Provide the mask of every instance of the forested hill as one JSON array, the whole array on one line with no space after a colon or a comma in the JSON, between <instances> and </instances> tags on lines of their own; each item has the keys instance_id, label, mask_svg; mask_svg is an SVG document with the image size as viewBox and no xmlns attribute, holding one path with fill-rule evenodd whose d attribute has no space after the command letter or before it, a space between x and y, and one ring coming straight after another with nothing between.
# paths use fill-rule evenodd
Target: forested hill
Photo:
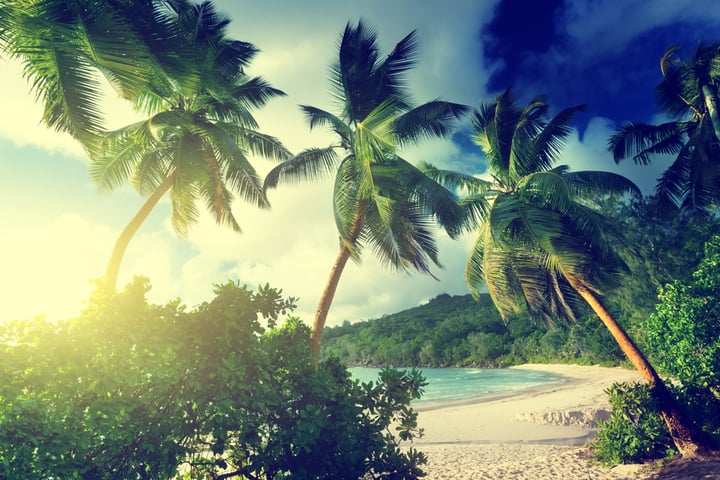
<instances>
[{"instance_id":1,"label":"forested hill","mask_svg":"<svg viewBox=\"0 0 720 480\"><path fill-rule=\"evenodd\" d=\"M347 322L341 326L327 328L324 333L323 356L336 356L351 365L398 366L493 366L517 364L528 362L571 361L594 363L614 363L622 361L622 355L596 318L580 319L576 324L551 328L533 322L526 316L519 316L504 324L488 295L484 295L476 302L470 295L456 296L442 294L423 305L375 319L353 323Z\"/></svg>"}]
</instances>

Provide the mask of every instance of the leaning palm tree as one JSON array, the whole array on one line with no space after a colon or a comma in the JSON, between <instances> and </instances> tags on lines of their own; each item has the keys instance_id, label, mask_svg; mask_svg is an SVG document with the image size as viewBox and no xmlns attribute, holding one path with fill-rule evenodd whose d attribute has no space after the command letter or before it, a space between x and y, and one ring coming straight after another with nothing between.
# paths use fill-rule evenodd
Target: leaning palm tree
<instances>
[{"instance_id":1,"label":"leaning palm tree","mask_svg":"<svg viewBox=\"0 0 720 480\"><path fill-rule=\"evenodd\" d=\"M659 62L663 78L656 88L656 100L661 111L673 120L659 125L639 123L626 123L609 139L609 149L617 162L629 157L637 164L648 165L653 157L662 154L674 155L674 161L659 178L656 187L656 194L661 210L667 212L680 210L700 213L716 207L720 194L720 117L717 110L720 79L720 44L705 45L699 44L689 60L683 61L676 57L677 47L669 48Z\"/></svg>"},{"instance_id":2,"label":"leaning palm tree","mask_svg":"<svg viewBox=\"0 0 720 480\"><path fill-rule=\"evenodd\" d=\"M467 263L466 277L469 288L475 296L484 285L503 318L524 308L533 316L547 321L575 319L574 311L580 299L590 306L643 378L649 383L660 402L664 418L680 452L689 456L706 446L699 430L687 420L655 370L625 331L602 304L600 287L609 285L624 264L611 243L612 237L618 235L612 224L593 207L593 197L602 193L620 194L639 193L636 186L623 177L613 173L594 171L571 172L567 166L555 166L565 138L571 130L570 119L581 107L567 108L548 120L548 106L542 98L536 98L524 109L517 107L509 88L492 103L482 105L473 115L474 139L485 154L492 182L461 173L441 171L429 165L423 166L427 174L451 188L464 188L468 193L461 201L472 208L476 215L478 236Z\"/></svg>"},{"instance_id":3,"label":"leaning palm tree","mask_svg":"<svg viewBox=\"0 0 720 480\"><path fill-rule=\"evenodd\" d=\"M118 237L107 265L104 281L111 287L115 285L122 259L130 241L161 198L169 192L172 210L171 221L178 236L186 235L199 216L198 202L202 201L217 222L240 232L240 226L231 209L234 193L257 207L269 207L260 179L248 159L248 153L282 160L291 156L279 141L258 131L258 125L252 115L252 109L265 105L268 100L283 93L257 77L249 77L243 72L257 51L252 44L226 38L225 31L229 20L216 12L210 1L195 5L182 0L154 5L152 17L139 17L133 21L133 26L146 43L155 61L151 68L147 87L134 98L134 107L147 114L148 118L104 135L100 153L94 157L90 167L91 176L101 189L111 191L129 180L147 199Z\"/></svg>"},{"instance_id":4,"label":"leaning palm tree","mask_svg":"<svg viewBox=\"0 0 720 480\"><path fill-rule=\"evenodd\" d=\"M311 350L314 362L318 362L323 328L344 267L350 258L359 261L363 248L369 244L381 261L393 268L406 271L411 269L430 274L431 264L438 264L436 245L432 233L432 224L438 221L453 235L459 232L463 215L451 192L426 177L413 165L399 156L399 147L429 137L443 137L450 133L451 122L468 110L465 106L438 100L413 107L405 85L404 74L413 66L417 47L415 31L401 40L387 57L380 59L375 32L361 21L357 25L347 24L340 41L338 58L331 70L331 83L341 111L336 114L310 106L301 106L312 127L327 126L338 136L338 142L324 148L310 148L280 164L269 172L265 180L265 188L273 188L283 181L312 180L335 174L333 201L336 224L340 238L340 248L317 308L311 334Z\"/></svg>"}]
</instances>

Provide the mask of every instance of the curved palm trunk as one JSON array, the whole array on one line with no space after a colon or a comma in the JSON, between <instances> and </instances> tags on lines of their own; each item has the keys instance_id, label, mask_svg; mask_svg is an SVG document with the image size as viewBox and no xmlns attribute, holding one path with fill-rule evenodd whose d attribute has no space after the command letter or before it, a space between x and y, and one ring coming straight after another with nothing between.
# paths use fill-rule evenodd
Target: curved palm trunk
<instances>
[{"instance_id":1,"label":"curved palm trunk","mask_svg":"<svg viewBox=\"0 0 720 480\"><path fill-rule=\"evenodd\" d=\"M115 289L120 266L126 250L129 243L159 201L171 188L175 178L174 173L166 178L148 198L138 211L122 231L116 241L110 258L107 265L104 280L104 286Z\"/></svg>"},{"instance_id":2,"label":"curved palm trunk","mask_svg":"<svg viewBox=\"0 0 720 480\"><path fill-rule=\"evenodd\" d=\"M351 251L347 245L343 243L332 267L329 278L321 296L316 312L311 332L310 341L310 346L311 360L316 368L320 358L320 347L324 326L343 271L351 255ZM362 212L364 208L364 201L356 208L355 217L350 232L350 239L354 242L359 236L362 226Z\"/></svg>"},{"instance_id":3,"label":"curved palm trunk","mask_svg":"<svg viewBox=\"0 0 720 480\"><path fill-rule=\"evenodd\" d=\"M327 316L343 271L351 254L347 246L343 244L332 267L329 278L320 299L316 312L310 338L310 345L311 357L313 364L317 367L320 357L320 345L324 327Z\"/></svg>"},{"instance_id":4,"label":"curved palm trunk","mask_svg":"<svg viewBox=\"0 0 720 480\"><path fill-rule=\"evenodd\" d=\"M682 410L677 401L647 359L624 330L615 320L596 296L588 288L571 281L572 286L593 310L609 331L627 357L640 374L648 383L658 403L671 436L679 452L684 456L696 456L708 453L712 448L712 443L709 437L692 422Z\"/></svg>"}]
</instances>

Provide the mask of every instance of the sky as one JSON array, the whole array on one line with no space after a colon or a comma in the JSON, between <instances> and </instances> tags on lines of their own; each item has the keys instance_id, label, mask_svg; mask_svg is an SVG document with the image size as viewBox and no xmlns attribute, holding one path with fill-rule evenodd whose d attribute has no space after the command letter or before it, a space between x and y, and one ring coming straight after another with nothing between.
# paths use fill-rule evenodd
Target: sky
<instances>
[{"instance_id":1,"label":"sky","mask_svg":"<svg viewBox=\"0 0 720 480\"><path fill-rule=\"evenodd\" d=\"M715 0L368 0L363 2L272 0L262 1L216 0L215 6L231 18L230 36L255 44L260 50L247 73L261 76L287 94L256 113L261 131L278 137L292 151L329 144L333 137L322 131L310 131L297 105L304 104L332 110L328 74L344 24L362 19L376 29L384 55L411 30L417 30L421 49L417 65L408 77L416 104L438 98L477 107L511 86L521 104L542 93L554 110L587 103L586 111L578 116L561 160L575 170L603 170L621 172L650 194L664 162L641 168L629 162L615 165L605 146L614 129L626 121L661 122L654 104L653 88L660 80L658 61L668 46L679 45L686 54L700 41L720 41L720 13ZM92 290L91 279L101 277L117 235L145 200L129 187L101 194L89 179L85 154L72 139L40 125L41 110L15 62L0 56L0 321L43 315L55 320L76 316ZM233 207L244 233L238 235L203 216L186 239L178 239L169 223L169 203L163 200L130 243L117 284L123 285L136 275L148 276L152 287L147 299L158 304L180 297L189 308L212 299L213 285L231 280L253 287L267 283L298 299L296 314L309 324L338 250L338 238L332 212L331 181L285 186L269 192L272 210L259 211L237 199ZM378 317L424 303L442 293L467 295L463 269L474 238L469 234L454 241L438 231L439 258L443 268L433 269L434 276L401 273L381 267L367 249L360 264L347 264L326 324L333 325ZM482 175L486 169L481 152L469 140L470 128L465 120L452 139L431 141L401 152L411 162L429 161L441 167ZM138 117L112 95L106 99L108 126L119 127ZM275 164L257 157L252 163L262 176Z\"/></svg>"}]
</instances>

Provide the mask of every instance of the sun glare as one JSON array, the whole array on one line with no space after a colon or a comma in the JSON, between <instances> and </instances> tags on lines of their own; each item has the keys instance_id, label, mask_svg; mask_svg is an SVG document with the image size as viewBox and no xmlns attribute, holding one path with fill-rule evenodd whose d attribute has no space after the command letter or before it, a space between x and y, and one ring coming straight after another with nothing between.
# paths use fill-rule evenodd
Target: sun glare
<instances>
[{"instance_id":1,"label":"sun glare","mask_svg":"<svg viewBox=\"0 0 720 480\"><path fill-rule=\"evenodd\" d=\"M0 262L3 266L3 272L0 278L0 288L4 298L0 316L0 320L21 319L36 315L45 315L50 319L61 319L76 315L92 290L90 279L101 276L107 249L107 240L110 236L109 229L90 225L76 214L67 214L44 226L35 226L20 230L16 229L3 236L0 252Z\"/></svg>"}]
</instances>

